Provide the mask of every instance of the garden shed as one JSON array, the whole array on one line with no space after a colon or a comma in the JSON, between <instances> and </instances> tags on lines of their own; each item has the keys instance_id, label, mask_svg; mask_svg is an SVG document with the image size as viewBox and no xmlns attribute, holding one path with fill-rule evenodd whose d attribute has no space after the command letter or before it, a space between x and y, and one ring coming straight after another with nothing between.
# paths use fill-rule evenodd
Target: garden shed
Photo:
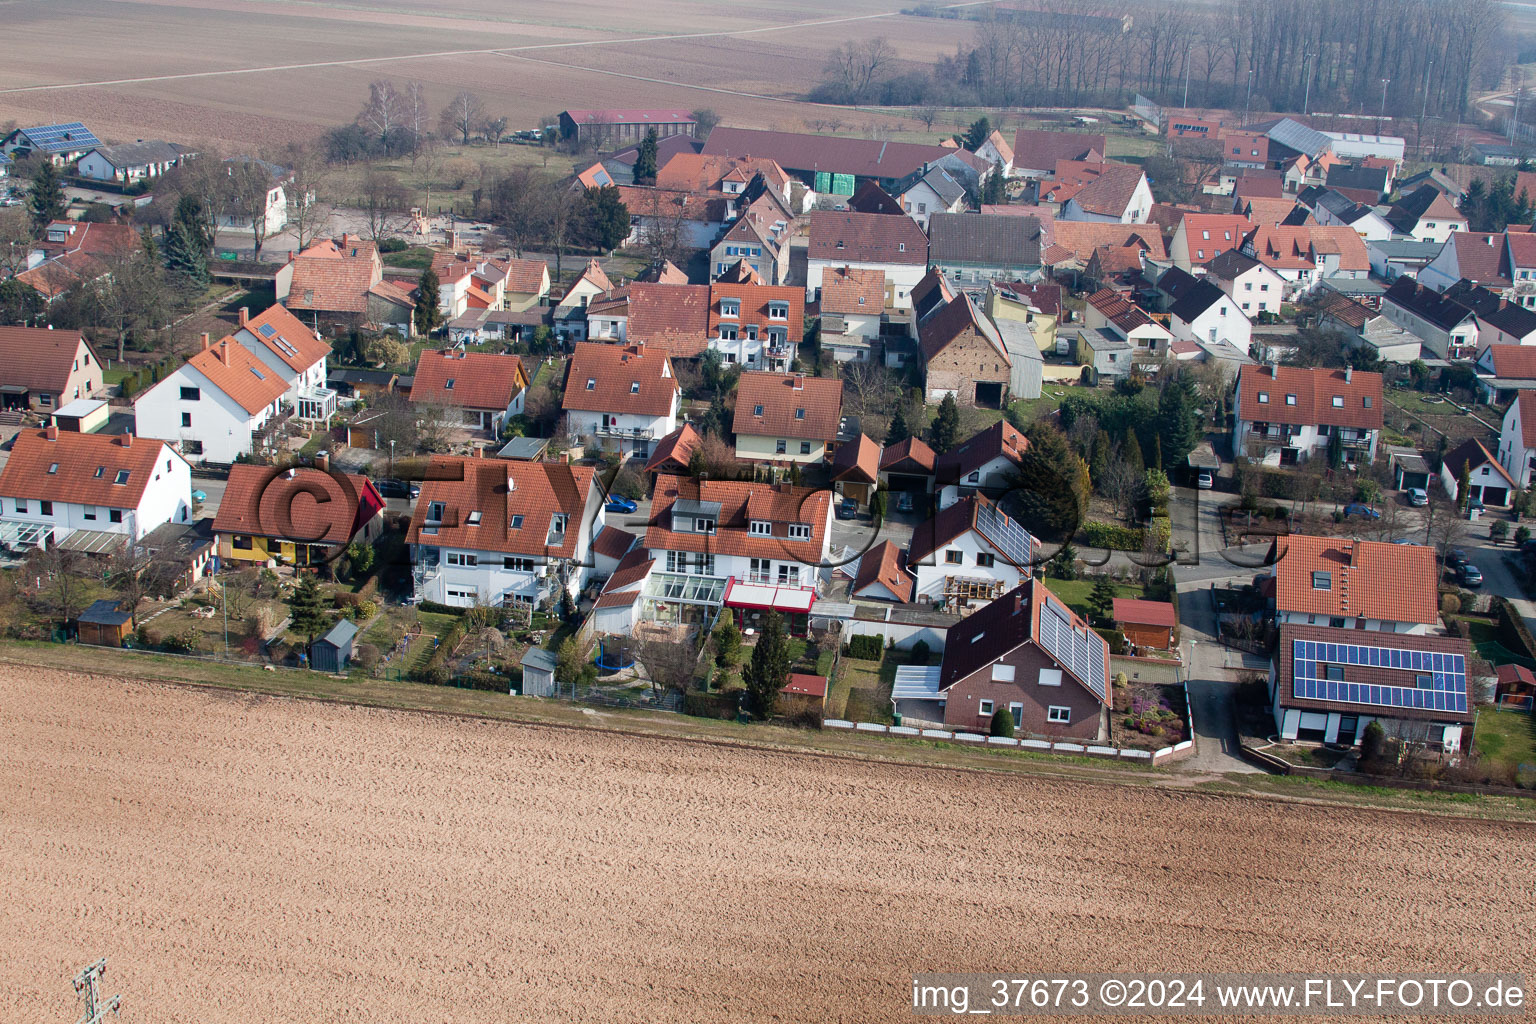
<instances>
[{"instance_id":1,"label":"garden shed","mask_svg":"<svg viewBox=\"0 0 1536 1024\"><path fill-rule=\"evenodd\" d=\"M1168 602L1126 598L1114 598L1112 615L1116 624L1130 642L1136 645L1166 650L1172 647L1174 631L1177 625L1174 607Z\"/></svg>"},{"instance_id":2,"label":"garden shed","mask_svg":"<svg viewBox=\"0 0 1536 1024\"><path fill-rule=\"evenodd\" d=\"M523 673L522 694L528 696L552 696L555 691L555 672L557 663L556 656L552 653L536 647L531 647L522 655L521 664Z\"/></svg>"},{"instance_id":3,"label":"garden shed","mask_svg":"<svg viewBox=\"0 0 1536 1024\"><path fill-rule=\"evenodd\" d=\"M351 659L354 640L358 631L357 627L350 619L342 618L325 634L311 645L310 658L311 667L319 671L338 673L345 671Z\"/></svg>"},{"instance_id":4,"label":"garden shed","mask_svg":"<svg viewBox=\"0 0 1536 1024\"><path fill-rule=\"evenodd\" d=\"M96 600L77 619L79 643L120 647L134 630L132 613L121 610L119 602L112 600Z\"/></svg>"}]
</instances>

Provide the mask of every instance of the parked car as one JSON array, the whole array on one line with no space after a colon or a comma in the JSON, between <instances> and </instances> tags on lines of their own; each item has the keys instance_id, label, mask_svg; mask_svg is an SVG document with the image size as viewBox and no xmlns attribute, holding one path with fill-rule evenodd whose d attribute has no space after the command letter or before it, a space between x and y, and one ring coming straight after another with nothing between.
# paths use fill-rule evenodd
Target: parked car
<instances>
[{"instance_id":1,"label":"parked car","mask_svg":"<svg viewBox=\"0 0 1536 1024\"><path fill-rule=\"evenodd\" d=\"M858 511L858 504L856 500L852 498L845 498L838 504L836 514L838 519L852 519L856 518Z\"/></svg>"},{"instance_id":2,"label":"parked car","mask_svg":"<svg viewBox=\"0 0 1536 1024\"><path fill-rule=\"evenodd\" d=\"M1365 503L1355 502L1345 506L1343 510L1344 517L1359 516L1369 519L1380 519L1381 512Z\"/></svg>"},{"instance_id":3,"label":"parked car","mask_svg":"<svg viewBox=\"0 0 1536 1024\"><path fill-rule=\"evenodd\" d=\"M910 492L904 491L899 493L896 502L896 510L900 512L913 512L915 504L913 496Z\"/></svg>"},{"instance_id":4,"label":"parked car","mask_svg":"<svg viewBox=\"0 0 1536 1024\"><path fill-rule=\"evenodd\" d=\"M1460 585L1471 588L1476 588L1481 586L1483 582L1483 577L1479 568L1471 563L1463 563L1456 568L1456 579Z\"/></svg>"},{"instance_id":5,"label":"parked car","mask_svg":"<svg viewBox=\"0 0 1536 1024\"><path fill-rule=\"evenodd\" d=\"M1423 507L1427 506L1429 502L1426 490L1422 488L1409 488L1406 492L1408 503L1414 507Z\"/></svg>"},{"instance_id":6,"label":"parked car","mask_svg":"<svg viewBox=\"0 0 1536 1024\"><path fill-rule=\"evenodd\" d=\"M1196 485L1198 489L1212 489L1214 485L1214 477L1211 470L1206 469L1199 472Z\"/></svg>"},{"instance_id":7,"label":"parked car","mask_svg":"<svg viewBox=\"0 0 1536 1024\"><path fill-rule=\"evenodd\" d=\"M1468 564L1465 550L1453 548L1448 550L1445 556L1445 563L1446 567L1452 570L1457 570L1462 566Z\"/></svg>"},{"instance_id":8,"label":"parked car","mask_svg":"<svg viewBox=\"0 0 1536 1024\"><path fill-rule=\"evenodd\" d=\"M377 484L380 494L387 498L391 497L415 499L419 496L420 488L416 483L398 479L388 478L380 480Z\"/></svg>"},{"instance_id":9,"label":"parked car","mask_svg":"<svg viewBox=\"0 0 1536 1024\"><path fill-rule=\"evenodd\" d=\"M618 495L612 495L605 507L607 512L630 515L636 511L637 505L634 501Z\"/></svg>"}]
</instances>

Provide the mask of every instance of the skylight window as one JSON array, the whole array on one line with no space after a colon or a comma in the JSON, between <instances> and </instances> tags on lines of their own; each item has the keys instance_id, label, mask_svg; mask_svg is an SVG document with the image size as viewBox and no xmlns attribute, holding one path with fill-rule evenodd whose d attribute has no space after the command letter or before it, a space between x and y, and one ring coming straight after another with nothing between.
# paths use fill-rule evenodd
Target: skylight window
<instances>
[{"instance_id":1,"label":"skylight window","mask_svg":"<svg viewBox=\"0 0 1536 1024\"><path fill-rule=\"evenodd\" d=\"M630 392L632 394L637 394L640 390L640 383L637 381L632 381Z\"/></svg>"},{"instance_id":2,"label":"skylight window","mask_svg":"<svg viewBox=\"0 0 1536 1024\"><path fill-rule=\"evenodd\" d=\"M55 462L56 463L51 463L48 469L48 474L52 475L57 473L59 464Z\"/></svg>"},{"instance_id":3,"label":"skylight window","mask_svg":"<svg viewBox=\"0 0 1536 1024\"><path fill-rule=\"evenodd\" d=\"M105 466L98 466L95 472L94 477L98 479L104 476L105 470ZM55 470L50 469L50 473Z\"/></svg>"},{"instance_id":4,"label":"skylight window","mask_svg":"<svg viewBox=\"0 0 1536 1024\"><path fill-rule=\"evenodd\" d=\"M467 524L473 526L480 525L482 518L482 514L480 510L473 510L468 515L467 520Z\"/></svg>"},{"instance_id":5,"label":"skylight window","mask_svg":"<svg viewBox=\"0 0 1536 1024\"><path fill-rule=\"evenodd\" d=\"M1331 572L1325 571L1314 571L1312 574L1312 585L1314 590L1331 590Z\"/></svg>"},{"instance_id":6,"label":"skylight window","mask_svg":"<svg viewBox=\"0 0 1536 1024\"><path fill-rule=\"evenodd\" d=\"M795 411L795 418L798 420L803 420L805 417L805 408L797 408Z\"/></svg>"},{"instance_id":7,"label":"skylight window","mask_svg":"<svg viewBox=\"0 0 1536 1024\"><path fill-rule=\"evenodd\" d=\"M254 367L249 367L251 373L256 376L258 380L264 381L266 379L264 374Z\"/></svg>"},{"instance_id":8,"label":"skylight window","mask_svg":"<svg viewBox=\"0 0 1536 1024\"><path fill-rule=\"evenodd\" d=\"M1260 404L1268 404L1269 400L1269 392L1261 391L1257 393L1257 399Z\"/></svg>"},{"instance_id":9,"label":"skylight window","mask_svg":"<svg viewBox=\"0 0 1536 1024\"><path fill-rule=\"evenodd\" d=\"M1342 408L1344 404L1343 396L1333 396L1332 401L1333 408Z\"/></svg>"},{"instance_id":10,"label":"skylight window","mask_svg":"<svg viewBox=\"0 0 1536 1024\"><path fill-rule=\"evenodd\" d=\"M523 525L524 517L522 514L515 514L511 517L510 526L511 529L521 529Z\"/></svg>"},{"instance_id":11,"label":"skylight window","mask_svg":"<svg viewBox=\"0 0 1536 1024\"><path fill-rule=\"evenodd\" d=\"M119 470L116 475L114 483L120 485L126 484L129 480L130 472L129 470Z\"/></svg>"},{"instance_id":12,"label":"skylight window","mask_svg":"<svg viewBox=\"0 0 1536 1024\"><path fill-rule=\"evenodd\" d=\"M763 415L764 411L764 406L760 404L754 406L754 410L753 415L759 417Z\"/></svg>"},{"instance_id":13,"label":"skylight window","mask_svg":"<svg viewBox=\"0 0 1536 1024\"><path fill-rule=\"evenodd\" d=\"M595 390L596 384L595 378L588 378L586 385L586 390L590 391Z\"/></svg>"},{"instance_id":14,"label":"skylight window","mask_svg":"<svg viewBox=\"0 0 1536 1024\"><path fill-rule=\"evenodd\" d=\"M456 378L448 378L445 382L445 390L453 390L456 382Z\"/></svg>"}]
</instances>

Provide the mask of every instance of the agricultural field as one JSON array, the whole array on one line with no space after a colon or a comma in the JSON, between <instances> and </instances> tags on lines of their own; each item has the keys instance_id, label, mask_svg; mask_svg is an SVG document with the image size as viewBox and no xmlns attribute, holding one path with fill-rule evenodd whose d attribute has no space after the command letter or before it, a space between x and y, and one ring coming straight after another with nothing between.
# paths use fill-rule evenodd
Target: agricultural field
<instances>
[{"instance_id":1,"label":"agricultural field","mask_svg":"<svg viewBox=\"0 0 1536 1024\"><path fill-rule=\"evenodd\" d=\"M272 147L351 120L366 97L368 83L382 77L422 83L433 116L460 89L474 89L516 129L536 126L539 117L569 107L713 107L731 123L793 130L826 112L796 99L819 79L827 54L846 40L885 34L902 60L928 63L974 33L970 23L903 16L877 0L851 0L832 9L800 0L770 5L672 0L646 5L539 0L514 6L482 0L445 10L405 0L378 0L367 7L336 2L290 4L258 0L34 0L4 5L8 58L0 72L0 123L82 119L109 142L157 137L225 148ZM916 118L870 110L843 114L846 129L918 130ZM57 39L70 38L70 60L58 60Z\"/></svg>"},{"instance_id":2,"label":"agricultural field","mask_svg":"<svg viewBox=\"0 0 1536 1024\"><path fill-rule=\"evenodd\" d=\"M1528 824L1367 809L915 765L337 705L47 670L0 671L0 875L7 897L0 941L0 1019L61 1021L79 1013L68 979L98 955L110 958L107 991L122 994L124 1020L320 1020L885 1021L906 1018L913 970L1047 969L1377 971L1536 970L1527 938L1535 924L1526 871L1536 846Z\"/></svg>"}]
</instances>

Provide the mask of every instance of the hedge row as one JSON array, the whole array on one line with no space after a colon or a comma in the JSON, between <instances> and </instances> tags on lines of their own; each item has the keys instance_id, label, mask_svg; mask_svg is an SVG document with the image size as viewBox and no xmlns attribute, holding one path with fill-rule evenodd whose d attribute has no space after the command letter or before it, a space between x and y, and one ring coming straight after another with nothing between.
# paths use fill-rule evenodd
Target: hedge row
<instances>
[{"instance_id":1,"label":"hedge row","mask_svg":"<svg viewBox=\"0 0 1536 1024\"><path fill-rule=\"evenodd\" d=\"M881 637L870 635L857 635L850 638L848 645L848 655L856 659L877 661L881 659L883 654L883 641Z\"/></svg>"},{"instance_id":2,"label":"hedge row","mask_svg":"<svg viewBox=\"0 0 1536 1024\"><path fill-rule=\"evenodd\" d=\"M437 646L425 662L411 671L410 677L413 681L436 685L457 685L447 665L447 661L450 654L464 636L468 624L461 614L440 638Z\"/></svg>"},{"instance_id":3,"label":"hedge row","mask_svg":"<svg viewBox=\"0 0 1536 1024\"><path fill-rule=\"evenodd\" d=\"M1090 547L1120 550L1141 551L1144 537L1142 529L1094 520L1088 520L1083 525L1083 532L1086 545Z\"/></svg>"},{"instance_id":4,"label":"hedge row","mask_svg":"<svg viewBox=\"0 0 1536 1024\"><path fill-rule=\"evenodd\" d=\"M721 719L730 719L736 716L737 708L737 698L733 695L689 691L683 695L683 712L691 716Z\"/></svg>"},{"instance_id":5,"label":"hedge row","mask_svg":"<svg viewBox=\"0 0 1536 1024\"><path fill-rule=\"evenodd\" d=\"M462 607L450 606L431 601L423 601L416 607L422 612L463 616L468 609Z\"/></svg>"}]
</instances>

